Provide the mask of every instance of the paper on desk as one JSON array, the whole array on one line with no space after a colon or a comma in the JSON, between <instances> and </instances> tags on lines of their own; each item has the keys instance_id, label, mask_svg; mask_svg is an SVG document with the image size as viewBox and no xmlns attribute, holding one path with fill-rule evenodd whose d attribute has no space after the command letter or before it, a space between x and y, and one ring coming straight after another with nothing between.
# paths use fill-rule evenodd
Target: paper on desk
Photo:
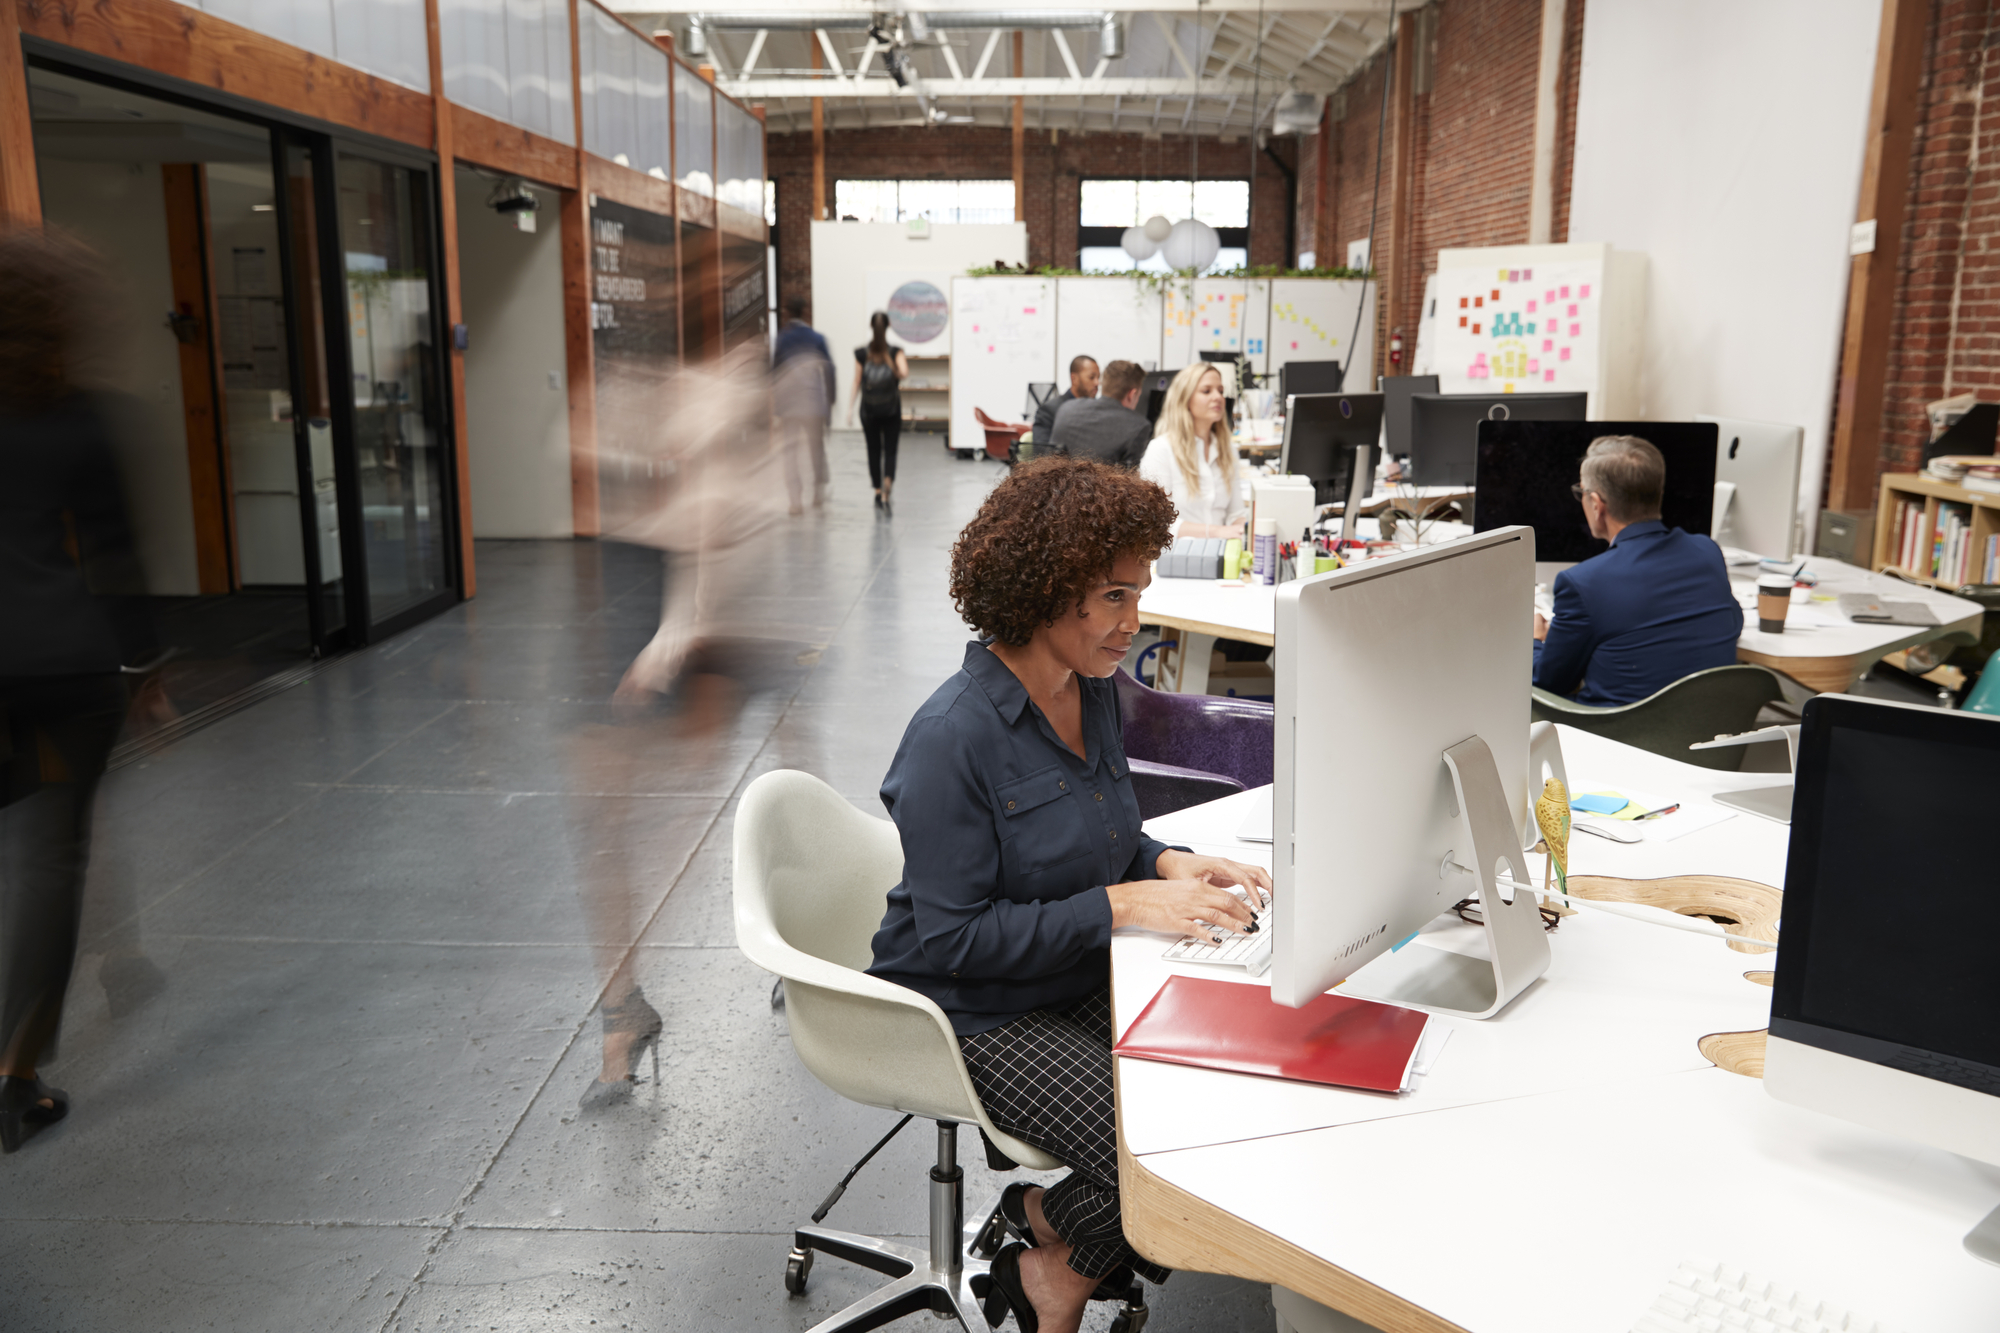
<instances>
[{"instance_id":1,"label":"paper on desk","mask_svg":"<svg viewBox=\"0 0 2000 1333\"><path fill-rule=\"evenodd\" d=\"M1683 800L1674 813L1647 819L1636 818L1647 811L1675 804L1674 798L1651 792L1643 792L1628 788L1599 787L1579 782L1577 795L1593 794L1625 797L1632 803L1625 812L1606 816L1585 816L1580 813L1575 818L1598 818L1618 821L1630 830L1641 833L1644 840L1650 842L1666 842L1732 818L1735 812L1708 802Z\"/></svg>"},{"instance_id":2,"label":"paper on desk","mask_svg":"<svg viewBox=\"0 0 2000 1333\"><path fill-rule=\"evenodd\" d=\"M1406 1071L1399 1092L1410 1091L1415 1079L1429 1074L1439 1054L1450 1038L1452 1030L1434 1017L1427 1023L1417 1046L1413 1049L1410 1064Z\"/></svg>"}]
</instances>

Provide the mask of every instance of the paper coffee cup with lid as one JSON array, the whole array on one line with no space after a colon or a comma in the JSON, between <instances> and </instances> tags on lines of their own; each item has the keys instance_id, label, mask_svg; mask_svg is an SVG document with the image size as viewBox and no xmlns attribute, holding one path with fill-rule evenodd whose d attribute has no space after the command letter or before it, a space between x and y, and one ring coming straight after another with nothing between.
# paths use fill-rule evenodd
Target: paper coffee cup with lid
<instances>
[{"instance_id":1,"label":"paper coffee cup with lid","mask_svg":"<svg viewBox=\"0 0 2000 1333\"><path fill-rule=\"evenodd\" d=\"M1764 572L1759 575L1757 587L1757 602L1760 630L1769 633L1783 633L1795 579L1789 572Z\"/></svg>"}]
</instances>

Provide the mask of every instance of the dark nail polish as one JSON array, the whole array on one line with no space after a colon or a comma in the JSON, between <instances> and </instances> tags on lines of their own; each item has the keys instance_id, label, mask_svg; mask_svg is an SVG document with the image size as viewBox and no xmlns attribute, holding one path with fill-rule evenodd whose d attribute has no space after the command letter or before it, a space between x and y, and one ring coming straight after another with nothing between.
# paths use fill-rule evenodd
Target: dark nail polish
<instances>
[{"instance_id":1,"label":"dark nail polish","mask_svg":"<svg viewBox=\"0 0 2000 1333\"><path fill-rule=\"evenodd\" d=\"M1257 933L1261 927L1253 920L1246 928L1246 933Z\"/></svg>"}]
</instances>

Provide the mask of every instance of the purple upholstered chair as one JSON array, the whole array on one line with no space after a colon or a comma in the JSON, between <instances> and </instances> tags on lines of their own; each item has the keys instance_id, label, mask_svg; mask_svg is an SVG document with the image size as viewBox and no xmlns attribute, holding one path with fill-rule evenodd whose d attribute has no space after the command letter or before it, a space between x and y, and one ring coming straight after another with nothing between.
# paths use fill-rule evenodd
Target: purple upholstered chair
<instances>
[{"instance_id":1,"label":"purple upholstered chair","mask_svg":"<svg viewBox=\"0 0 2000 1333\"><path fill-rule=\"evenodd\" d=\"M1151 689L1121 668L1115 673L1126 751L1142 816L1149 818L1273 781L1274 711L1272 704L1217 696L1170 693Z\"/></svg>"}]
</instances>

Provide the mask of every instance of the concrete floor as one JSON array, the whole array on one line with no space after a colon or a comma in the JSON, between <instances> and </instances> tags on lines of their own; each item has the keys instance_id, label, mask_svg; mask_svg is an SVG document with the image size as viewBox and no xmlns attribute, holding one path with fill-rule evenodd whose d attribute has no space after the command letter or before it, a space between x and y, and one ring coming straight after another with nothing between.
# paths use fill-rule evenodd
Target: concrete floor
<instances>
[{"instance_id":1,"label":"concrete floor","mask_svg":"<svg viewBox=\"0 0 2000 1333\"><path fill-rule=\"evenodd\" d=\"M481 543L478 598L107 778L92 873L91 919L53 1079L75 1098L70 1118L0 1164L0 1330L804 1329L872 1286L872 1276L822 1257L806 1298L787 1298L780 1283L790 1232L894 1117L838 1099L798 1066L764 976L734 949L729 903L731 818L742 786L770 768L804 768L877 815L876 790L910 713L958 665L967 636L945 596L948 545L1000 473L992 463L950 460L931 438L906 439L893 521L872 513L859 435L834 435L835 495L827 511L792 520L747 556L762 567L746 606L773 636L734 667L748 690L732 726L704 742L685 738L672 718L623 721L607 699L658 620L659 556L603 543ZM634 946L644 990L666 1018L660 1077L624 1107L578 1112L600 1055L596 1006L607 950ZM922 1235L931 1135L917 1124L863 1171L828 1223L912 1240ZM1268 1288L1187 1272L1153 1292L1151 1331L1272 1329ZM95 956L136 929L167 988L124 1017L112 1017ZM972 1208L1009 1179L986 1172L974 1140L961 1146Z\"/></svg>"}]
</instances>

